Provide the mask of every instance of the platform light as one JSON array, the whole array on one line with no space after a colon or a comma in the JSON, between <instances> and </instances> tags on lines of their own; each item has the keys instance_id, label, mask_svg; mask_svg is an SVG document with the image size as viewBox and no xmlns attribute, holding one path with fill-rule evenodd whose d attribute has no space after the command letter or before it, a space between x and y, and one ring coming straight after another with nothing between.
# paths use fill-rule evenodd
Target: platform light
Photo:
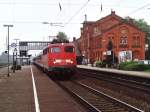
<instances>
[{"instance_id":1,"label":"platform light","mask_svg":"<svg viewBox=\"0 0 150 112\"><path fill-rule=\"evenodd\" d=\"M13 27L13 25L3 25L3 26L8 28L8 44L7 42L8 46L7 44L8 50L8 75L7 75L9 78L9 27Z\"/></svg>"}]
</instances>

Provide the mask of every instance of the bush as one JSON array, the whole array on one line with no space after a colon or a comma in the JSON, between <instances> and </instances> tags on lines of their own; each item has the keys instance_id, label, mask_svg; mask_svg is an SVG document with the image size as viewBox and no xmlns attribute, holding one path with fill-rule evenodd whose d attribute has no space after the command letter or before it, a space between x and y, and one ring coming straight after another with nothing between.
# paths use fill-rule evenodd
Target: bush
<instances>
[{"instance_id":1,"label":"bush","mask_svg":"<svg viewBox=\"0 0 150 112\"><path fill-rule=\"evenodd\" d=\"M137 62L132 61L130 62L124 62L119 64L119 69L133 71L144 71L148 69L150 69L150 66L148 65L140 64Z\"/></svg>"},{"instance_id":2,"label":"bush","mask_svg":"<svg viewBox=\"0 0 150 112\"><path fill-rule=\"evenodd\" d=\"M97 67L105 67L106 65L106 63L101 61L96 61L95 64Z\"/></svg>"},{"instance_id":3,"label":"bush","mask_svg":"<svg viewBox=\"0 0 150 112\"><path fill-rule=\"evenodd\" d=\"M130 61L128 62L124 62L120 63L118 67L120 69L124 69L122 70L126 69L126 66L133 65L139 62L131 61Z\"/></svg>"},{"instance_id":4,"label":"bush","mask_svg":"<svg viewBox=\"0 0 150 112\"><path fill-rule=\"evenodd\" d=\"M95 64L95 66L100 67L100 66L102 62L100 61L96 61Z\"/></svg>"}]
</instances>

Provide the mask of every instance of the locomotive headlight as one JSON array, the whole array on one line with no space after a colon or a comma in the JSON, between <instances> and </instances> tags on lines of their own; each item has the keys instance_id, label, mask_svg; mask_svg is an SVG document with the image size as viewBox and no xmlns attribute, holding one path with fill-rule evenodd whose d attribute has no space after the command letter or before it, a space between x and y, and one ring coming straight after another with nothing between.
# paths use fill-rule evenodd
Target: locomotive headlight
<instances>
[{"instance_id":1,"label":"locomotive headlight","mask_svg":"<svg viewBox=\"0 0 150 112\"><path fill-rule=\"evenodd\" d=\"M61 63L61 59L56 59L53 63L55 64L56 63Z\"/></svg>"},{"instance_id":2,"label":"locomotive headlight","mask_svg":"<svg viewBox=\"0 0 150 112\"><path fill-rule=\"evenodd\" d=\"M66 63L71 63L72 64L74 62L70 59L66 59Z\"/></svg>"}]
</instances>

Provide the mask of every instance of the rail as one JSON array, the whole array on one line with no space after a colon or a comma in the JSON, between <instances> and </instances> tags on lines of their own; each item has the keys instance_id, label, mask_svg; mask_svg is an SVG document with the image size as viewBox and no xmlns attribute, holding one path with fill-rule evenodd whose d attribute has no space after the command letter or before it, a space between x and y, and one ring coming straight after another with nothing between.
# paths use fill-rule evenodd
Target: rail
<instances>
[{"instance_id":1,"label":"rail","mask_svg":"<svg viewBox=\"0 0 150 112\"><path fill-rule=\"evenodd\" d=\"M130 105L117 99L103 93L88 86L80 83L69 81L67 83L65 82L56 82L68 92L75 97L81 100L79 101L85 104L83 105L86 105L90 111L95 112L107 111L124 112L144 112L143 110L137 109L137 108Z\"/></svg>"}]
</instances>

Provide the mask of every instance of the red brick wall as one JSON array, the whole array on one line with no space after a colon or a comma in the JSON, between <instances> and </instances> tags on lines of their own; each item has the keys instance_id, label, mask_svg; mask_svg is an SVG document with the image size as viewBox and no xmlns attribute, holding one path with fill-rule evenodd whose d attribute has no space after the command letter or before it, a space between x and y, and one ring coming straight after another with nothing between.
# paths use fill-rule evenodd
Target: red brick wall
<instances>
[{"instance_id":1,"label":"red brick wall","mask_svg":"<svg viewBox=\"0 0 150 112\"><path fill-rule=\"evenodd\" d=\"M103 52L104 51L108 50L106 48L106 46L109 40L109 37L113 37L113 43L114 47L113 50L115 53L117 57L119 52L120 51L124 51L131 50L133 54L133 59L137 59L136 58L140 60L143 59L145 59L145 33L144 33L137 29L131 26L126 24L121 24L123 25L120 25L112 29L105 33L104 34L102 38L103 38L104 41L105 39L105 43L102 43L102 46L105 46L105 48L103 48ZM122 46L120 43L122 34L121 32L123 31L125 32L126 30L126 34L123 34L127 36L127 44L124 45L126 46ZM135 45L134 44L134 40L135 42L134 37L136 33L136 36L139 36L139 42L137 46Z\"/></svg>"},{"instance_id":2,"label":"red brick wall","mask_svg":"<svg viewBox=\"0 0 150 112\"><path fill-rule=\"evenodd\" d=\"M79 47L82 53L86 58L94 60L101 60L105 59L105 55L104 55L107 50L107 46L110 38L111 40L112 38L113 46L113 50L117 58L120 51L124 51L131 50L133 54L133 59L137 59L142 60L140 59L145 59L145 33L140 30L132 24L126 23L122 21L123 19L115 14L113 11L111 14L95 22L88 22L84 23L83 27L81 30L81 37L78 39Z\"/></svg>"}]
</instances>

